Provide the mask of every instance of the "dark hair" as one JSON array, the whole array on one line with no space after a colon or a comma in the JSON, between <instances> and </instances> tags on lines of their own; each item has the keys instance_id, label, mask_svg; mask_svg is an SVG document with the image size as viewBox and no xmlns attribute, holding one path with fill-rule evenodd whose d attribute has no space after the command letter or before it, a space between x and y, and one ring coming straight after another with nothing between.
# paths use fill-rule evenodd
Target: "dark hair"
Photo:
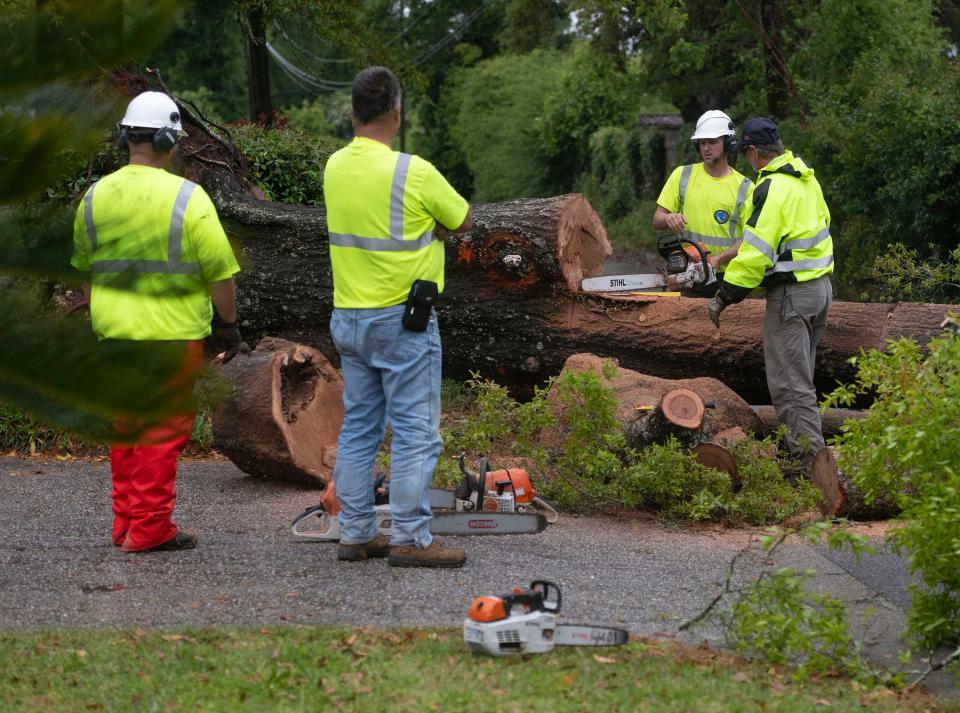
<instances>
[{"instance_id":1,"label":"dark hair","mask_svg":"<svg viewBox=\"0 0 960 713\"><path fill-rule=\"evenodd\" d=\"M394 109L400 103L400 83L396 76L386 67L378 66L372 66L364 69L356 75L352 85L352 106L354 115L360 124L367 124Z\"/></svg>"}]
</instances>

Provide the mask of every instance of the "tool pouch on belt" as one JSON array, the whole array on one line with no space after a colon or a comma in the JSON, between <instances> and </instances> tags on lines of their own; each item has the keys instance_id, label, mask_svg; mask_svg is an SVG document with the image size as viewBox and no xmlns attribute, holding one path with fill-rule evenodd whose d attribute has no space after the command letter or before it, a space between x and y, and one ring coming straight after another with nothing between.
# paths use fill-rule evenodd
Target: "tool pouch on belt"
<instances>
[{"instance_id":1,"label":"tool pouch on belt","mask_svg":"<svg viewBox=\"0 0 960 713\"><path fill-rule=\"evenodd\" d=\"M412 286L407 299L402 319L402 326L409 331L421 332L426 330L433 306L437 303L439 296L437 283L424 280L415 280Z\"/></svg>"}]
</instances>

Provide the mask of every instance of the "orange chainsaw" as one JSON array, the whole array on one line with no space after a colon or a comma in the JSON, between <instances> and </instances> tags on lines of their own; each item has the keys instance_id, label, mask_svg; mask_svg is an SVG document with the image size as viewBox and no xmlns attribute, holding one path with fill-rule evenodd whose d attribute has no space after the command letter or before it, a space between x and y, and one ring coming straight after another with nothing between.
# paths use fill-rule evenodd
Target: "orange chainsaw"
<instances>
[{"instance_id":1,"label":"orange chainsaw","mask_svg":"<svg viewBox=\"0 0 960 713\"><path fill-rule=\"evenodd\" d=\"M430 488L428 494L433 517L430 527L431 533L438 535L534 534L542 531L548 523L556 522L559 513L549 502L538 496L524 469L489 471L486 459L481 457L480 475L476 476L467 471L462 454L459 463L464 478L455 490ZM297 517L291 526L291 533L298 539L309 541L338 541L341 532L338 514L340 510L334 485L331 480L324 489L319 505L308 508ZM391 521L389 501L389 482L382 473L375 481L375 509L378 528L381 533L390 535Z\"/></svg>"},{"instance_id":2,"label":"orange chainsaw","mask_svg":"<svg viewBox=\"0 0 960 713\"><path fill-rule=\"evenodd\" d=\"M463 626L464 641L472 651L498 656L545 653L557 646L615 646L628 642L628 632L623 629L603 626L560 624L556 621L561 605L560 589L556 584L543 580L532 581L529 589L515 588L510 595L477 597L472 603Z\"/></svg>"}]
</instances>

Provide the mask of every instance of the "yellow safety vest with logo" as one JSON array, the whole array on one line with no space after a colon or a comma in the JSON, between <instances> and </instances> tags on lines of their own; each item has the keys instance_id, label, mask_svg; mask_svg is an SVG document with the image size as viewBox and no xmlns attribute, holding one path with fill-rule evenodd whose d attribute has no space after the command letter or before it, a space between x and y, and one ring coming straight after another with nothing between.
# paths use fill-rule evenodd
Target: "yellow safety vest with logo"
<instances>
[{"instance_id":1,"label":"yellow safety vest with logo","mask_svg":"<svg viewBox=\"0 0 960 713\"><path fill-rule=\"evenodd\" d=\"M334 285L334 307L360 309L387 307L405 302L413 282L418 279L436 282L441 292L444 286L444 250L442 241L435 239L433 231L438 223L449 228L457 228L463 223L469 208L467 201L456 192L433 165L418 156L392 151L385 143L357 136L352 142L329 157L324 174L324 193Z\"/></svg>"},{"instance_id":2,"label":"yellow safety vest with logo","mask_svg":"<svg viewBox=\"0 0 960 713\"><path fill-rule=\"evenodd\" d=\"M100 339L146 340L192 340L205 338L211 332L212 306L208 291L209 283L228 279L240 270L210 198L203 189L192 182L161 169L139 165L128 165L92 184L78 207L74 227L74 252L71 264L80 271L91 272L90 312L93 329Z\"/></svg>"},{"instance_id":3,"label":"yellow safety vest with logo","mask_svg":"<svg viewBox=\"0 0 960 713\"><path fill-rule=\"evenodd\" d=\"M735 170L721 178L715 178L706 171L702 163L679 166L670 175L657 200L657 204L670 212L683 214L687 222L684 237L704 245L710 255L717 255L728 249L741 237L744 219L743 210L753 187L752 182ZM726 265L720 265L717 272L724 272Z\"/></svg>"},{"instance_id":4,"label":"yellow safety vest with logo","mask_svg":"<svg viewBox=\"0 0 960 713\"><path fill-rule=\"evenodd\" d=\"M729 263L725 277L724 296L740 300L752 288L781 281L807 282L833 272L834 262L829 211L813 169L789 151L784 151L759 172L756 187L746 208L748 216L741 246L736 257Z\"/></svg>"}]
</instances>

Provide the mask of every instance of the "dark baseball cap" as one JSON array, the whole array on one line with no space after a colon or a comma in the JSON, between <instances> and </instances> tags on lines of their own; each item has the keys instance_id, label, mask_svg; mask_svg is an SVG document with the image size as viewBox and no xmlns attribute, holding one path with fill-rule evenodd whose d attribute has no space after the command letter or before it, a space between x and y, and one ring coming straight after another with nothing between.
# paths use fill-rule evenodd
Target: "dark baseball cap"
<instances>
[{"instance_id":1,"label":"dark baseball cap","mask_svg":"<svg viewBox=\"0 0 960 713\"><path fill-rule=\"evenodd\" d=\"M748 120L743 127L739 141L739 146L744 147L754 145L764 145L775 144L780 138L778 127L771 119L763 117L755 117Z\"/></svg>"}]
</instances>

